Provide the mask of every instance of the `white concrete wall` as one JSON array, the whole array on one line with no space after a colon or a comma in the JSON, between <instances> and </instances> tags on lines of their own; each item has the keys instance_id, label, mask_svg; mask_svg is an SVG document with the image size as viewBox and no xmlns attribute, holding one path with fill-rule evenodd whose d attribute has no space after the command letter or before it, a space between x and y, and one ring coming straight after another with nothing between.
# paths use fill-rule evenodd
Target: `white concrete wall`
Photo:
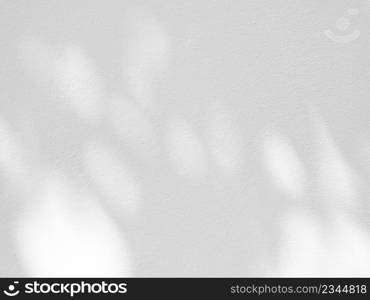
<instances>
[{"instance_id":1,"label":"white concrete wall","mask_svg":"<svg viewBox=\"0 0 370 300\"><path fill-rule=\"evenodd\" d=\"M370 276L370 206L369 202L370 152L369 102L370 92L370 1L239 0L157 1L32 1L0 0L0 276Z\"/></svg>"}]
</instances>

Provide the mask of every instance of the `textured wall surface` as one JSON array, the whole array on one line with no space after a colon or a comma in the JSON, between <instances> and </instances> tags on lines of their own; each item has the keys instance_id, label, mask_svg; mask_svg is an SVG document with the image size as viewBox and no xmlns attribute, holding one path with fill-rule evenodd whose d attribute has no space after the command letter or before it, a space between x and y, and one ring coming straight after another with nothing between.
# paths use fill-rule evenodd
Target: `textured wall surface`
<instances>
[{"instance_id":1,"label":"textured wall surface","mask_svg":"<svg viewBox=\"0 0 370 300\"><path fill-rule=\"evenodd\" d=\"M370 110L370 0L246 0L46 1L0 0L0 276L310 276L370 276Z\"/></svg>"}]
</instances>

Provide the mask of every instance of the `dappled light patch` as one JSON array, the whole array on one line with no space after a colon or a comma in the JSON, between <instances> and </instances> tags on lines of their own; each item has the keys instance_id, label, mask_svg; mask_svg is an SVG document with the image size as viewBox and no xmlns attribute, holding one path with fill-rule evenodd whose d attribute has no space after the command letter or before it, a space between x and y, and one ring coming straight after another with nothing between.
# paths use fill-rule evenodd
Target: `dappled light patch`
<instances>
[{"instance_id":1,"label":"dappled light patch","mask_svg":"<svg viewBox=\"0 0 370 300\"><path fill-rule=\"evenodd\" d=\"M30 197L34 200L25 206L15 225L15 239L18 253L27 276L36 277L119 277L130 276L131 271L129 251L125 240L118 228L99 206L96 198L92 195L71 187L68 182L55 175L49 175L45 181L41 183L38 191Z\"/></svg>"},{"instance_id":2,"label":"dappled light patch","mask_svg":"<svg viewBox=\"0 0 370 300\"><path fill-rule=\"evenodd\" d=\"M219 103L210 103L208 109L206 116L205 133L205 138L208 144L210 155L215 165L217 165L221 173L227 175L236 175L242 170L244 161L243 154L243 138L240 129L240 125L235 115L230 108L223 103Z\"/></svg>"},{"instance_id":3,"label":"dappled light patch","mask_svg":"<svg viewBox=\"0 0 370 300\"><path fill-rule=\"evenodd\" d=\"M147 114L134 103L133 102L123 98L114 98L111 103L107 116L109 120L110 128L117 137L119 141L140 159L149 164L153 163L159 153L159 147L158 136L152 122Z\"/></svg>"},{"instance_id":4,"label":"dappled light patch","mask_svg":"<svg viewBox=\"0 0 370 300\"><path fill-rule=\"evenodd\" d=\"M207 175L208 163L204 145L194 128L184 119L178 118L180 119L173 119L168 122L164 132L165 144L169 161L177 174L191 181L195 180L196 181L202 180Z\"/></svg>"},{"instance_id":5,"label":"dappled light patch","mask_svg":"<svg viewBox=\"0 0 370 300\"><path fill-rule=\"evenodd\" d=\"M102 199L110 205L114 210L127 217L135 217L138 211L140 204L141 191L139 182L132 169L126 161L118 156L116 152L109 146L97 142L93 142L86 146L84 154L84 164L88 174L94 184L102 194Z\"/></svg>"},{"instance_id":6,"label":"dappled light patch","mask_svg":"<svg viewBox=\"0 0 370 300\"><path fill-rule=\"evenodd\" d=\"M6 121L0 117L0 174L4 175L10 179L22 182L25 178L25 169L23 151L24 151L23 146L20 142L19 137L16 133Z\"/></svg>"},{"instance_id":7,"label":"dappled light patch","mask_svg":"<svg viewBox=\"0 0 370 300\"><path fill-rule=\"evenodd\" d=\"M293 199L297 199L303 197L307 183L307 177L302 160L299 158L298 154L291 144L289 143L287 139L277 132L273 131L268 131L262 136L261 151L263 158L264 164L272 179L276 186Z\"/></svg>"},{"instance_id":8,"label":"dappled light patch","mask_svg":"<svg viewBox=\"0 0 370 300\"><path fill-rule=\"evenodd\" d=\"M170 49L170 44L168 34L158 18L149 11L141 8L131 8L125 16L125 37L123 45L122 67L123 71L129 91L132 95L141 105L148 106L153 98L158 77L167 67L169 63Z\"/></svg>"},{"instance_id":9,"label":"dappled light patch","mask_svg":"<svg viewBox=\"0 0 370 300\"><path fill-rule=\"evenodd\" d=\"M293 277L366 277L370 270L370 260L368 254L370 250L370 239L368 233L353 220L342 214L332 212L327 220L323 221L313 215L303 211L291 210L282 215L280 222L282 233L279 250L279 271L278 276Z\"/></svg>"},{"instance_id":10,"label":"dappled light patch","mask_svg":"<svg viewBox=\"0 0 370 300\"><path fill-rule=\"evenodd\" d=\"M99 118L102 112L103 98L102 84L99 77L94 68L85 51L80 46L69 46L64 50L62 55L57 58L55 64L55 83L62 93L66 101L71 107L76 112L84 119L91 120L95 120Z\"/></svg>"},{"instance_id":11,"label":"dappled light patch","mask_svg":"<svg viewBox=\"0 0 370 300\"><path fill-rule=\"evenodd\" d=\"M331 209L348 209L353 207L355 199L357 196L357 175L353 168L350 165L334 140L327 126L318 114L314 114L313 117L314 118L313 123L315 129L316 143L315 145L316 149L315 163L317 179L318 190L324 205Z\"/></svg>"}]
</instances>

